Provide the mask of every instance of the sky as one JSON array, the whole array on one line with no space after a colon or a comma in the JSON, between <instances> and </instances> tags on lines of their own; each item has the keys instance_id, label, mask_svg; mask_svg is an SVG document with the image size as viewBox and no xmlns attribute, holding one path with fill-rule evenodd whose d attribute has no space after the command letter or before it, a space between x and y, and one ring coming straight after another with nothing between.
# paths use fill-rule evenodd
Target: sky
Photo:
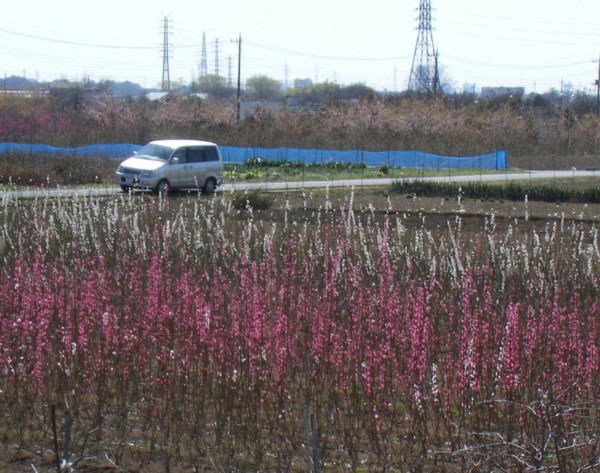
<instances>
[{"instance_id":1,"label":"sky","mask_svg":"<svg viewBox=\"0 0 600 473\"><path fill-rule=\"evenodd\" d=\"M0 22L0 74L23 76L41 81L58 79L131 81L148 88L160 87L163 73L164 30L167 25L169 50L168 59L170 80L187 84L199 77L204 34L207 69L237 83L239 37L241 36L241 80L258 75L266 75L289 87L298 78L321 82L328 81L346 85L362 83L381 91L401 91L407 88L418 36L419 0L205 0L201 1L173 0L155 1L106 0L87 2L76 0L3 0ZM596 93L594 82L600 75L600 2L596 0L572 0L565 2L546 0L431 0L433 44L437 51L443 81L459 91L491 86L524 87L527 92L543 92L569 87Z\"/></svg>"}]
</instances>

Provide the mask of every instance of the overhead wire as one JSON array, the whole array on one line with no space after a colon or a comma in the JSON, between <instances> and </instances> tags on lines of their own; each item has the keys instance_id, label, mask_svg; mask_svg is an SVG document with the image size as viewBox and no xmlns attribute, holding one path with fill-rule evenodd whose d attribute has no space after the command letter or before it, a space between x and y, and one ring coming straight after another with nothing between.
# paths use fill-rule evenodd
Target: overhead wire
<instances>
[{"instance_id":1,"label":"overhead wire","mask_svg":"<svg viewBox=\"0 0 600 473\"><path fill-rule=\"evenodd\" d=\"M266 45L250 41L245 41L245 43L261 49L288 55L298 56L319 59L347 61L358 61L362 62L379 61L385 61L407 59L412 58L412 56L371 57L363 57L343 56L327 55L289 50L281 48Z\"/></svg>"},{"instance_id":2,"label":"overhead wire","mask_svg":"<svg viewBox=\"0 0 600 473\"><path fill-rule=\"evenodd\" d=\"M413 55L387 56L353 56L331 55L292 50L244 39L244 47L253 50L266 51L292 57L352 63L369 62L390 62L411 60ZM0 33L51 43L80 47L92 48L109 50L160 51L160 45L150 46L139 45L92 43L60 39L0 28ZM564 64L508 64L496 62L483 61L450 55L442 53L442 57L468 65L489 68L498 68L516 70L545 70L566 68L584 65L591 61L580 61ZM12 57L28 57L44 63L54 63L58 61L62 64L69 65L80 65L80 60L69 57L41 53L39 49L29 51L8 46L0 46L0 50ZM274 70L283 71L283 64L276 66L273 60L266 61L263 54L250 53L245 49L244 60L246 70ZM195 49L195 53L182 52L182 56L196 68L200 60L200 52L201 44L199 35L197 43L171 43L172 50L184 50ZM130 67L130 60L120 62L113 56L110 61L100 61L88 58L85 65L86 69L101 68L109 68L113 70L125 70ZM459 33L449 30L441 29L441 33L467 35L495 39L536 42L547 44L566 44L545 40L521 40L517 38L498 37L494 35L480 34L463 30ZM136 68L142 72L147 68L152 71L156 71L156 62L141 64L136 63ZM516 31L527 31L517 27L508 27L497 26L487 28ZM344 71L336 69L336 75L346 77ZM237 51L230 56L237 57ZM584 36L596 36L591 33Z\"/></svg>"},{"instance_id":3,"label":"overhead wire","mask_svg":"<svg viewBox=\"0 0 600 473\"><path fill-rule=\"evenodd\" d=\"M445 54L442 56L444 57L467 64L476 66L493 68L512 69L518 70L527 69L537 70L538 69L554 69L577 66L588 64L592 61L579 61L570 63L558 64L535 65L529 64L518 64L514 63L510 64L494 63L485 61L473 60L451 55Z\"/></svg>"},{"instance_id":4,"label":"overhead wire","mask_svg":"<svg viewBox=\"0 0 600 473\"><path fill-rule=\"evenodd\" d=\"M0 32L16 36L32 39L48 42L83 47L87 47L107 49L141 50L156 49L156 47L142 46L111 45L107 44L86 43L66 40L51 38L20 32L9 30L4 28L0 28Z\"/></svg>"}]
</instances>

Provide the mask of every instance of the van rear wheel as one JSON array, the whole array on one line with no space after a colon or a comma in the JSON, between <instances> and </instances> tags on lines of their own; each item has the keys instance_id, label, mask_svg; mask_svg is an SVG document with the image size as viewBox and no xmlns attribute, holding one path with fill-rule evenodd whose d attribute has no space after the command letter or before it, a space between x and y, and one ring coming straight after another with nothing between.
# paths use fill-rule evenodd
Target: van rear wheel
<instances>
[{"instance_id":1,"label":"van rear wheel","mask_svg":"<svg viewBox=\"0 0 600 473\"><path fill-rule=\"evenodd\" d=\"M215 193L216 189L216 183L214 179L211 178L206 181L204 186L202 190L204 194L208 195L212 195Z\"/></svg>"}]
</instances>

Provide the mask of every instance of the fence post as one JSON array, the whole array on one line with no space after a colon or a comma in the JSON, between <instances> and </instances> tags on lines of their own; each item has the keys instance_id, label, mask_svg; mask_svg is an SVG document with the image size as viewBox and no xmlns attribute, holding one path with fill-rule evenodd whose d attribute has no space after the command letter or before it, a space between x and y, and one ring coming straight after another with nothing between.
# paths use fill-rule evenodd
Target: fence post
<instances>
[{"instance_id":1,"label":"fence post","mask_svg":"<svg viewBox=\"0 0 600 473\"><path fill-rule=\"evenodd\" d=\"M364 177L366 164L364 160L364 150L360 149L359 152L361 159L361 187L364 187Z\"/></svg>"},{"instance_id":2,"label":"fence post","mask_svg":"<svg viewBox=\"0 0 600 473\"><path fill-rule=\"evenodd\" d=\"M308 412L308 407L306 404L303 409L304 422L305 430L305 441L306 451L307 457L308 473L313 473L313 460L312 456L310 452L310 444L311 446L310 437L309 423Z\"/></svg>"},{"instance_id":3,"label":"fence post","mask_svg":"<svg viewBox=\"0 0 600 473\"><path fill-rule=\"evenodd\" d=\"M65 466L65 471L69 472L71 471L69 458L70 454L70 439L71 421L68 409L64 416L64 432L63 455L63 463Z\"/></svg>"},{"instance_id":4,"label":"fence post","mask_svg":"<svg viewBox=\"0 0 600 473\"><path fill-rule=\"evenodd\" d=\"M319 473L319 445L317 432L316 419L314 413L311 413L311 425L313 445L313 463L314 473Z\"/></svg>"},{"instance_id":5,"label":"fence post","mask_svg":"<svg viewBox=\"0 0 600 473\"><path fill-rule=\"evenodd\" d=\"M55 454L55 464L58 473L61 473L60 457L59 453L58 440L56 422L56 405L52 403L51 408L51 421L52 427L53 439Z\"/></svg>"}]
</instances>

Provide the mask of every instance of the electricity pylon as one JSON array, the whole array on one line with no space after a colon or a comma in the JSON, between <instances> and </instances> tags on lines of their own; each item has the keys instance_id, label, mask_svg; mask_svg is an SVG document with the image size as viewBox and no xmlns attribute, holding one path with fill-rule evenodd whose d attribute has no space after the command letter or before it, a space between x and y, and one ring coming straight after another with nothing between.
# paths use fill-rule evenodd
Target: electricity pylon
<instances>
[{"instance_id":1,"label":"electricity pylon","mask_svg":"<svg viewBox=\"0 0 600 473\"><path fill-rule=\"evenodd\" d=\"M163 58L162 81L161 90L164 92L170 92L170 74L169 59L171 50L169 44L169 26L168 15L163 15Z\"/></svg>"},{"instance_id":2,"label":"electricity pylon","mask_svg":"<svg viewBox=\"0 0 600 473\"><path fill-rule=\"evenodd\" d=\"M202 37L202 41L201 58L199 76L203 77L207 75L208 73L207 58L206 41L206 37L205 32L203 32Z\"/></svg>"},{"instance_id":3,"label":"electricity pylon","mask_svg":"<svg viewBox=\"0 0 600 473\"><path fill-rule=\"evenodd\" d=\"M431 4L430 0L420 0L419 11L419 19L418 33L413 58L409 80L408 89L422 94L431 95L435 95L440 92L440 83L438 69L438 54L434 47L432 29Z\"/></svg>"}]
</instances>

